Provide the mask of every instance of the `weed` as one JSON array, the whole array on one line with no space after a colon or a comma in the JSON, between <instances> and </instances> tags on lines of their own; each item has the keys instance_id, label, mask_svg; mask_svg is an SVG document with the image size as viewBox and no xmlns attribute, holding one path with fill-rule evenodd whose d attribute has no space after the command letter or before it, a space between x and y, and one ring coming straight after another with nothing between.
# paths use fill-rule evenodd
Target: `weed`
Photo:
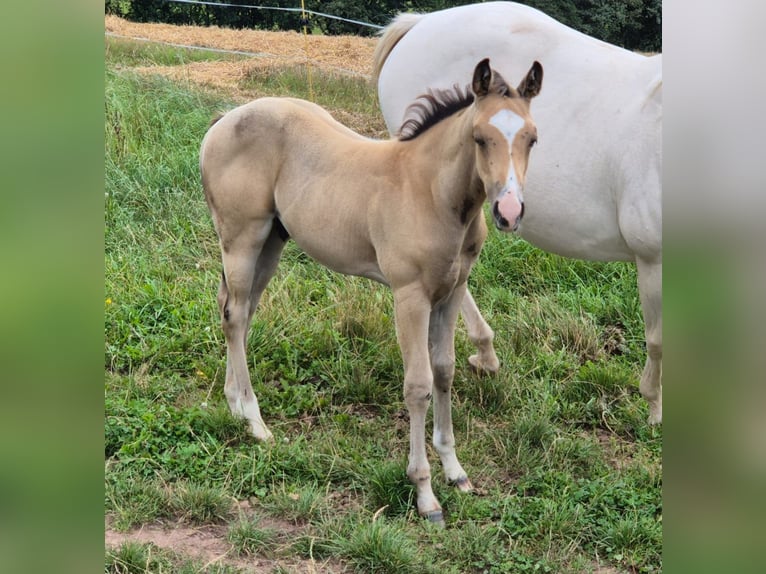
<instances>
[{"instance_id":1,"label":"weed","mask_svg":"<svg viewBox=\"0 0 766 574\"><path fill-rule=\"evenodd\" d=\"M133 542L126 542L117 548L106 552L105 569L105 574L152 574L156 572L172 572L172 562L152 544L144 544Z\"/></svg>"},{"instance_id":2,"label":"weed","mask_svg":"<svg viewBox=\"0 0 766 574\"><path fill-rule=\"evenodd\" d=\"M300 524L318 520L327 510L327 505L322 491L314 484L309 483L293 488L283 484L278 488L274 488L271 493L264 498L262 504L265 509L282 518Z\"/></svg>"},{"instance_id":3,"label":"weed","mask_svg":"<svg viewBox=\"0 0 766 574\"><path fill-rule=\"evenodd\" d=\"M384 463L370 464L366 473L367 483L367 491L369 496L371 508L383 510L387 516L404 516L413 510L415 490L406 475L406 465L402 463Z\"/></svg>"},{"instance_id":4,"label":"weed","mask_svg":"<svg viewBox=\"0 0 766 574\"><path fill-rule=\"evenodd\" d=\"M358 572L396 574L420 573L424 571L425 567L422 556L415 543L408 535L400 523L389 522L382 518L373 522L355 526L352 531L334 541L338 553L354 566Z\"/></svg>"},{"instance_id":5,"label":"weed","mask_svg":"<svg viewBox=\"0 0 766 574\"><path fill-rule=\"evenodd\" d=\"M232 545L235 551L240 555L262 555L267 556L273 554L273 547L277 536L276 531L272 528L260 527L258 518L240 518L240 520L231 525L228 530L227 539Z\"/></svg>"},{"instance_id":6,"label":"weed","mask_svg":"<svg viewBox=\"0 0 766 574\"><path fill-rule=\"evenodd\" d=\"M201 524L212 522L224 521L232 514L232 499L223 489L192 483L175 485L171 499L171 506L175 512L193 524Z\"/></svg>"},{"instance_id":7,"label":"weed","mask_svg":"<svg viewBox=\"0 0 766 574\"><path fill-rule=\"evenodd\" d=\"M170 498L166 489L158 481L140 476L123 475L121 476L114 473L107 473L106 498L106 507L114 516L113 527L119 530L123 530L169 516L171 512Z\"/></svg>"}]
</instances>

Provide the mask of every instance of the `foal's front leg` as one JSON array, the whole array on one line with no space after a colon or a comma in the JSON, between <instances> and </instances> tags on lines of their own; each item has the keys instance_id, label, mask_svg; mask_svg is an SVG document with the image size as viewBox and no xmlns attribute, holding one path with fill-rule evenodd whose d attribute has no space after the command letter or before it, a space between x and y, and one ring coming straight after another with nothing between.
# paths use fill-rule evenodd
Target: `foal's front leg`
<instances>
[{"instance_id":1,"label":"foal's front leg","mask_svg":"<svg viewBox=\"0 0 766 574\"><path fill-rule=\"evenodd\" d=\"M430 470L426 450L425 428L426 416L432 394L433 378L429 357L428 344L431 304L420 285L412 284L394 291L396 330L404 365L404 401L410 415L410 448L407 475L416 488L418 513L434 522L443 524L443 517L441 507L432 490Z\"/></svg>"},{"instance_id":2,"label":"foal's front leg","mask_svg":"<svg viewBox=\"0 0 766 574\"><path fill-rule=\"evenodd\" d=\"M433 445L440 457L446 479L450 483L455 485L463 492L473 491L472 485L456 456L451 407L451 390L454 378L455 362L454 339L457 317L462 301L471 297L463 284L454 290L451 296L436 309L432 310L429 332L430 355L434 384Z\"/></svg>"}]
</instances>

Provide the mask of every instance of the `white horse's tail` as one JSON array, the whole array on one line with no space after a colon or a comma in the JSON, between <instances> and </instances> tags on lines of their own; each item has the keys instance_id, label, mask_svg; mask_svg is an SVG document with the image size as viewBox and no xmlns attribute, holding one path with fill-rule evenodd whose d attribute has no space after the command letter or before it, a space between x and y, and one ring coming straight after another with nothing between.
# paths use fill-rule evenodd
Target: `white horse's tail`
<instances>
[{"instance_id":1,"label":"white horse's tail","mask_svg":"<svg viewBox=\"0 0 766 574\"><path fill-rule=\"evenodd\" d=\"M373 61L372 80L376 85L383 66L388 56L395 46L401 39L424 15L412 13L400 13L395 19L379 32L380 38L375 48L373 56Z\"/></svg>"}]
</instances>

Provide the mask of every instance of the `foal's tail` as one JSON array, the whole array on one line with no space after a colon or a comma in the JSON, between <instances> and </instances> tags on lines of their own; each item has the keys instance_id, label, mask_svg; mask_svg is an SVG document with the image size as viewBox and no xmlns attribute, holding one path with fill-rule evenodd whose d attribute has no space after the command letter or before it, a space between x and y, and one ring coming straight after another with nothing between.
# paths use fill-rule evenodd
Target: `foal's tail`
<instances>
[{"instance_id":1,"label":"foal's tail","mask_svg":"<svg viewBox=\"0 0 766 574\"><path fill-rule=\"evenodd\" d=\"M424 15L412 13L401 13L389 24L385 28L379 32L380 38L375 48L373 56L372 82L377 84L381 70L388 56L395 46L401 39Z\"/></svg>"}]
</instances>

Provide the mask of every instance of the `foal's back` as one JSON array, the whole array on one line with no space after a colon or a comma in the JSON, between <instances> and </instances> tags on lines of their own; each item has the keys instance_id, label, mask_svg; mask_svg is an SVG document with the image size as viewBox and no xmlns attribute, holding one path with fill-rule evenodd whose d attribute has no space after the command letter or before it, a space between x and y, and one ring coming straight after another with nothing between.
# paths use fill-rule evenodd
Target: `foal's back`
<instances>
[{"instance_id":1,"label":"foal's back","mask_svg":"<svg viewBox=\"0 0 766 574\"><path fill-rule=\"evenodd\" d=\"M301 99L268 97L258 99L238 107L225 114L211 126L203 141L200 160L204 178L206 171L218 169L241 159L240 155L246 155L249 161L265 162L273 157L290 159L288 146L301 144L307 152L314 146L326 148L325 141L359 140L364 138L335 120L326 110L315 104Z\"/></svg>"},{"instance_id":2,"label":"foal's back","mask_svg":"<svg viewBox=\"0 0 766 574\"><path fill-rule=\"evenodd\" d=\"M387 152L389 142L368 139L345 127L319 106L304 100L289 98L261 98L230 111L212 126L202 143L201 168L206 198L223 245L231 237L251 236L250 241L257 242L256 230L269 233L275 220L303 250L329 268L347 274L360 275L382 281L369 235L367 213L377 194L376 185L363 183L377 171L385 171L391 156Z\"/></svg>"}]
</instances>

